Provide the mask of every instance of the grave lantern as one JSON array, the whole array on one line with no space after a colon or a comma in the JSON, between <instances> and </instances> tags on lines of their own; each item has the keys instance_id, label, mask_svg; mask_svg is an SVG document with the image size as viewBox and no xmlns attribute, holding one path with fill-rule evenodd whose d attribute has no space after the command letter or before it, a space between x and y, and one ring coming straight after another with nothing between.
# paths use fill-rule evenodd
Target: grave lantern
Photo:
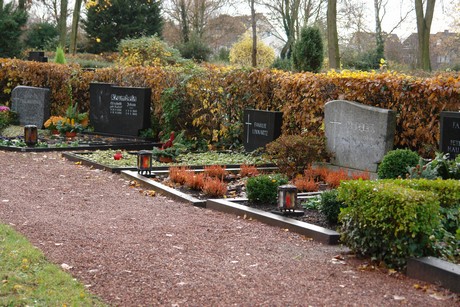
<instances>
[{"instance_id":1,"label":"grave lantern","mask_svg":"<svg viewBox=\"0 0 460 307\"><path fill-rule=\"evenodd\" d=\"M35 146L37 143L38 137L38 133L37 126L35 125L25 125L24 128L24 140L28 147L29 146Z\"/></svg>"},{"instance_id":2,"label":"grave lantern","mask_svg":"<svg viewBox=\"0 0 460 307\"><path fill-rule=\"evenodd\" d=\"M296 186L292 185L283 185L278 187L278 209L281 211L288 211L295 210L297 197L297 190Z\"/></svg>"},{"instance_id":3,"label":"grave lantern","mask_svg":"<svg viewBox=\"0 0 460 307\"><path fill-rule=\"evenodd\" d=\"M144 151L139 151L137 159L137 165L138 173L142 175L146 174L150 175L152 170L152 153L151 151L143 150Z\"/></svg>"}]
</instances>

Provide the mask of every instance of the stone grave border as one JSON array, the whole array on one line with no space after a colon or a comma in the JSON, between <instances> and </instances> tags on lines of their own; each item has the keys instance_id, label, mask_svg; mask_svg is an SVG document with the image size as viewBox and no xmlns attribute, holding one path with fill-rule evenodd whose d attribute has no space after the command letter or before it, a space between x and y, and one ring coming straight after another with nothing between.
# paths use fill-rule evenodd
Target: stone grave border
<instances>
[{"instance_id":1,"label":"stone grave border","mask_svg":"<svg viewBox=\"0 0 460 307\"><path fill-rule=\"evenodd\" d=\"M152 180L133 171L122 171L120 175L124 178L138 181L145 188L151 189L168 197L191 204L198 207L205 208L255 219L266 224L286 229L290 231L304 235L322 243L330 245L334 245L339 244L340 233L332 230L260 210L239 204L239 202L243 202L247 200L241 198L227 199L213 199L201 200ZM411 278L439 285L453 292L460 293L460 266L437 258L429 257L408 260L406 275Z\"/></svg>"},{"instance_id":2,"label":"stone grave border","mask_svg":"<svg viewBox=\"0 0 460 307\"><path fill-rule=\"evenodd\" d=\"M247 200L242 198L226 199L213 199L201 200L182 192L176 190L139 174L135 171L122 171L121 176L129 180L136 180L144 187L155 191L171 198L188 203L198 207L210 209L227 213L230 213L255 219L266 224L287 229L326 244L333 245L338 244L339 238L339 234L335 231L297 220L245 206L237 203Z\"/></svg>"}]
</instances>

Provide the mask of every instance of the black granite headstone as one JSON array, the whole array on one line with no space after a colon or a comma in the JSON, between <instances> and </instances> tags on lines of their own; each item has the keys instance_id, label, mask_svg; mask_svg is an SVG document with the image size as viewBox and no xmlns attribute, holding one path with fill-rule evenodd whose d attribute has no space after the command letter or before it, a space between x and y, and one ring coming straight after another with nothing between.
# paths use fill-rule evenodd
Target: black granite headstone
<instances>
[{"instance_id":1,"label":"black granite headstone","mask_svg":"<svg viewBox=\"0 0 460 307\"><path fill-rule=\"evenodd\" d=\"M90 121L96 133L138 137L140 130L151 128L150 113L150 108L151 88L118 87L105 83L90 83Z\"/></svg>"},{"instance_id":2,"label":"black granite headstone","mask_svg":"<svg viewBox=\"0 0 460 307\"><path fill-rule=\"evenodd\" d=\"M449 153L451 159L455 159L456 156L460 154L460 112L454 112L444 111L440 113L440 150L444 153Z\"/></svg>"},{"instance_id":3,"label":"black granite headstone","mask_svg":"<svg viewBox=\"0 0 460 307\"><path fill-rule=\"evenodd\" d=\"M28 60L31 61L44 62L48 62L48 57L45 57L45 55L43 51L33 51L29 52Z\"/></svg>"},{"instance_id":4,"label":"black granite headstone","mask_svg":"<svg viewBox=\"0 0 460 307\"><path fill-rule=\"evenodd\" d=\"M262 147L278 138L281 134L282 120L283 113L279 112L255 110L247 110L244 111L244 135L243 137L244 147L247 152L252 151L260 147Z\"/></svg>"}]
</instances>

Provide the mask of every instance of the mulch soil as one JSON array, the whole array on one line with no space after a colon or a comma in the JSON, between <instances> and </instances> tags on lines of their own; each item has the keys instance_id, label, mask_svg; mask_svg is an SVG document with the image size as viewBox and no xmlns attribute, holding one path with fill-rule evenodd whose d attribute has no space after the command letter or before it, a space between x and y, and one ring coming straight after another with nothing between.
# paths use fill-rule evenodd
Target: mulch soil
<instances>
[{"instance_id":1,"label":"mulch soil","mask_svg":"<svg viewBox=\"0 0 460 307\"><path fill-rule=\"evenodd\" d=\"M195 207L144 191L117 175L79 165L61 158L60 153L20 153L0 151L0 222L12 226L24 235L54 263L60 266L65 263L69 266L68 272L83 283L92 292L112 306L310 306L454 306L460 303L458 296L438 287L405 277L404 275L373 266L365 260L357 259L342 246L327 246L282 229L232 215Z\"/></svg>"}]
</instances>

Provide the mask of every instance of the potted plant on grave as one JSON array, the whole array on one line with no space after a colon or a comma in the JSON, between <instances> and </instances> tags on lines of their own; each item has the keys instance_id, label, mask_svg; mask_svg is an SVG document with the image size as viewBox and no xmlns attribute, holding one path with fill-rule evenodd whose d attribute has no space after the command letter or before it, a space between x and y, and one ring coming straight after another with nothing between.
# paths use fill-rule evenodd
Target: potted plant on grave
<instances>
[{"instance_id":1,"label":"potted plant on grave","mask_svg":"<svg viewBox=\"0 0 460 307\"><path fill-rule=\"evenodd\" d=\"M170 138L164 143L162 147L153 147L152 155L157 161L167 163L175 161L177 156L187 150L187 146L181 143L183 135L183 133L179 134L176 138L174 132L171 132Z\"/></svg>"},{"instance_id":2,"label":"potted plant on grave","mask_svg":"<svg viewBox=\"0 0 460 307\"><path fill-rule=\"evenodd\" d=\"M59 132L66 135L66 137L75 137L77 133L81 133L88 125L88 113L78 113L78 104L76 103L69 106L66 111L66 117L59 121L57 123L56 127Z\"/></svg>"},{"instance_id":3,"label":"potted plant on grave","mask_svg":"<svg viewBox=\"0 0 460 307\"><path fill-rule=\"evenodd\" d=\"M59 134L58 128L57 127L59 122L65 120L65 118L61 116L52 116L44 123L44 127L48 130L53 134Z\"/></svg>"}]
</instances>

